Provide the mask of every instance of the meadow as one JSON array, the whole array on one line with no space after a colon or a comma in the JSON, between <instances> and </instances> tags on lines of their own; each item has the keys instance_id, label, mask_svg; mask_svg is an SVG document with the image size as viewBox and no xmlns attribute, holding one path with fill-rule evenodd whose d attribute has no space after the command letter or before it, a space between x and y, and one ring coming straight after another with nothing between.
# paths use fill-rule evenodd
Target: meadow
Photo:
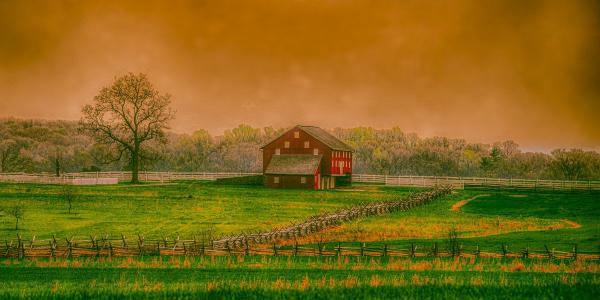
<instances>
[{"instance_id":1,"label":"meadow","mask_svg":"<svg viewBox=\"0 0 600 300\"><path fill-rule=\"evenodd\" d=\"M53 234L60 238L73 237L85 238L108 235L114 237L144 235L148 237L190 238L211 227L218 234L263 231L301 221L312 215L331 211L359 203L397 200L421 189L356 184L350 188L326 191L276 190L253 186L227 186L209 182L180 182L172 184L153 184L76 187L72 213L67 213L67 203L61 198L61 186L26 184L0 184L0 208L5 210L0 219L0 239L14 239L18 233L27 239L35 235L37 239L50 238ZM546 246L569 252L576 244L580 251L598 251L600 247L600 222L597 217L600 213L600 194L595 192L533 191L516 190L468 189L459 190L428 205L406 211L352 221L298 241L301 245L319 242L346 243L367 242L371 244L407 245L412 242L428 248L434 243L443 243L451 230L456 230L460 242L467 247L479 246L485 249L498 251L502 243L514 250L530 247L542 250ZM18 231L14 229L15 221L7 211L17 203L25 207L25 215ZM297 241L281 241L284 246ZM457 210L456 204L465 201Z\"/></svg>"}]
</instances>

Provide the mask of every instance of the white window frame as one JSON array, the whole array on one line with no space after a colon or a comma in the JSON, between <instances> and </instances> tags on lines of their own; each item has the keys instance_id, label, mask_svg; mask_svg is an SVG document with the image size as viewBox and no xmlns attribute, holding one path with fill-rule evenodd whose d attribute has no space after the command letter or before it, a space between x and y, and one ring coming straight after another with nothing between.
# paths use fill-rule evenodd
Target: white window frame
<instances>
[{"instance_id":1,"label":"white window frame","mask_svg":"<svg viewBox=\"0 0 600 300\"><path fill-rule=\"evenodd\" d=\"M275 155L280 155L281 154L280 149L281 148L276 148L275 151Z\"/></svg>"},{"instance_id":2,"label":"white window frame","mask_svg":"<svg viewBox=\"0 0 600 300\"><path fill-rule=\"evenodd\" d=\"M273 183L275 184L279 184L279 178L280 177L276 176L274 177L273 178Z\"/></svg>"},{"instance_id":3,"label":"white window frame","mask_svg":"<svg viewBox=\"0 0 600 300\"><path fill-rule=\"evenodd\" d=\"M294 138L299 138L300 136L300 132L299 131L295 131L294 134Z\"/></svg>"},{"instance_id":4,"label":"white window frame","mask_svg":"<svg viewBox=\"0 0 600 300\"><path fill-rule=\"evenodd\" d=\"M302 184L306 184L306 177L302 176L301 178L300 176L300 183Z\"/></svg>"},{"instance_id":5,"label":"white window frame","mask_svg":"<svg viewBox=\"0 0 600 300\"><path fill-rule=\"evenodd\" d=\"M319 149L317 148L313 148L313 155L319 155Z\"/></svg>"},{"instance_id":6,"label":"white window frame","mask_svg":"<svg viewBox=\"0 0 600 300\"><path fill-rule=\"evenodd\" d=\"M304 141L304 148L306 149L310 148L310 142L308 141Z\"/></svg>"},{"instance_id":7,"label":"white window frame","mask_svg":"<svg viewBox=\"0 0 600 300\"><path fill-rule=\"evenodd\" d=\"M290 142L288 141L284 141L284 148L290 148Z\"/></svg>"}]
</instances>

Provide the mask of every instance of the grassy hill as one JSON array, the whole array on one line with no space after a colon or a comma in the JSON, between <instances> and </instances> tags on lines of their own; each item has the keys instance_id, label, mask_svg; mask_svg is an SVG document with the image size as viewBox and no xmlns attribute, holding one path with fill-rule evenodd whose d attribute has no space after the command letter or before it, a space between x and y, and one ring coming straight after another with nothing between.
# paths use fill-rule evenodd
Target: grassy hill
<instances>
[{"instance_id":1,"label":"grassy hill","mask_svg":"<svg viewBox=\"0 0 600 300\"><path fill-rule=\"evenodd\" d=\"M33 236L40 238L74 236L84 238L94 235L108 234L112 236L144 234L153 237L190 237L211 227L219 234L225 234L265 230L303 220L309 216L364 202L396 200L406 196L415 189L380 186L358 185L348 189L325 191L277 190L253 186L224 186L209 182L180 182L163 185L155 184L76 187L73 213L67 214L67 203L61 198L61 186L24 184L0 184L0 207L6 211L0 220L0 238L14 238L17 233L14 229L14 220L7 212L9 208L17 204L24 205L26 212L19 233L26 238ZM599 193L545 192L476 189L478 190L460 190L429 205L411 210L350 222L300 241L304 243L313 243L319 240L330 242L366 242L394 244L417 243L430 246L433 242L443 243L452 229L457 231L462 243L467 246L478 245L494 249L505 243L514 250L528 246L539 248L545 245L569 251L575 243L583 251L596 251L600 245L600 221L596 218L600 213ZM458 210L451 208L462 200L466 200Z\"/></svg>"}]
</instances>

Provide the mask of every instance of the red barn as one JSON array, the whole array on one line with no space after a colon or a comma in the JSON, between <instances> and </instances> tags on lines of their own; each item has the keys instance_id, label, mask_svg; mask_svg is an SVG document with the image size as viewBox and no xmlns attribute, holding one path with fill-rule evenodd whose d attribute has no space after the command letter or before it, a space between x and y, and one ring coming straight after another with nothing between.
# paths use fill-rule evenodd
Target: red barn
<instances>
[{"instance_id":1,"label":"red barn","mask_svg":"<svg viewBox=\"0 0 600 300\"><path fill-rule=\"evenodd\" d=\"M352 148L326 131L318 127L298 125L279 136L262 147L263 155L263 172L266 186L276 188L330 189L342 185L347 185L351 184L352 168Z\"/></svg>"}]
</instances>

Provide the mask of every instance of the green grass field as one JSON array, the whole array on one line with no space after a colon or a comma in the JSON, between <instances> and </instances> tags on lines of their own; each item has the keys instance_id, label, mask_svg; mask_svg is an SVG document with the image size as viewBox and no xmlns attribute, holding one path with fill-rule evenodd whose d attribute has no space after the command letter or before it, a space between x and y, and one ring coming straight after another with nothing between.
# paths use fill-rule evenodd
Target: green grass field
<instances>
[{"instance_id":1,"label":"green grass field","mask_svg":"<svg viewBox=\"0 0 600 300\"><path fill-rule=\"evenodd\" d=\"M322 257L243 257L173 257L46 259L0 259L0 298L214 298L230 299L299 298L346 298L503 299L507 298L572 299L593 299L600 291L600 262L579 260L497 259ZM398 200L419 189L399 188L356 184L352 188L329 191L276 190L250 186L223 186L210 182L182 182L168 185L129 185L78 187L72 215L67 213L67 204L61 199L59 185L0 184L0 208L5 209L0 219L0 238L11 239L20 234L26 239L34 235L39 238L102 235L106 233L113 236L143 234L147 237L190 237L212 225L220 233L235 233L269 229L304 220L309 216L364 202ZM410 210L348 222L299 241L309 244L322 240L331 244L356 244L360 242L398 246L414 243L422 247L445 243L449 231L455 228L464 247L481 246L482 250L498 251L503 242L513 251L525 247L540 249L545 245L568 252L576 243L580 251L600 251L600 193L472 189L457 191L428 205ZM17 203L27 208L20 231L14 230L14 219L6 212Z\"/></svg>"},{"instance_id":2,"label":"green grass field","mask_svg":"<svg viewBox=\"0 0 600 300\"><path fill-rule=\"evenodd\" d=\"M6 260L0 266L0 297L5 298L131 298L195 298L228 299L303 298L388 299L392 298L457 299L499 299L527 297L537 299L591 299L600 292L599 264L588 261L523 260L427 258L415 259L404 258L318 257L241 257L190 257L116 258L99 260L94 258L49 260L45 259L17 261Z\"/></svg>"}]
</instances>

